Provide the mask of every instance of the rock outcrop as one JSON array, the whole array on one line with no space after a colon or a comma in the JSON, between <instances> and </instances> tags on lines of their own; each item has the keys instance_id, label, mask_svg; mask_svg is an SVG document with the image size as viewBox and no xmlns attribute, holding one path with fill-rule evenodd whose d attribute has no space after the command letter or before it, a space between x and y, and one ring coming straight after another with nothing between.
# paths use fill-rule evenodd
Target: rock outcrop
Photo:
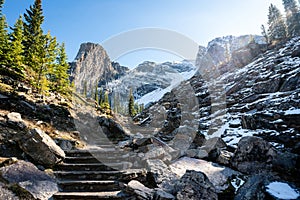
<instances>
[{"instance_id":1,"label":"rock outcrop","mask_svg":"<svg viewBox=\"0 0 300 200\"><path fill-rule=\"evenodd\" d=\"M217 38L211 41L206 48L200 47L197 56L196 62L196 66L200 68L200 71L202 75L207 73L212 74L212 71L219 72L219 74L234 70L235 68L239 68L244 66L251 62L255 57L261 53L266 46L266 42L262 36L252 35L244 35L237 37L233 36L229 36Z\"/></svg>"},{"instance_id":2,"label":"rock outcrop","mask_svg":"<svg viewBox=\"0 0 300 200\"><path fill-rule=\"evenodd\" d=\"M37 128L36 128L27 132L27 134L23 136L21 140L18 141L19 143L20 148L28 155L37 163L47 166L53 166L64 159L65 158L65 154L63 150L51 139L51 137L41 130Z\"/></svg>"},{"instance_id":3,"label":"rock outcrop","mask_svg":"<svg viewBox=\"0 0 300 200\"><path fill-rule=\"evenodd\" d=\"M119 65L116 63L112 64L110 59L103 47L101 45L92 43L83 43L80 47L79 51L74 61L70 63L71 67L70 72L71 79L74 83L77 91L78 92L82 93L85 88L90 96L92 90L93 92L96 85L100 84L104 85L109 81L116 79L125 74L128 69Z\"/></svg>"},{"instance_id":4,"label":"rock outcrop","mask_svg":"<svg viewBox=\"0 0 300 200\"><path fill-rule=\"evenodd\" d=\"M21 161L16 162L16 163L6 167L0 168L1 179L7 181L11 189L13 190L25 199L33 199L48 200L54 194L58 191L58 187L56 181L45 173L39 170L36 166L29 162ZM7 192L7 195L13 195Z\"/></svg>"}]
</instances>

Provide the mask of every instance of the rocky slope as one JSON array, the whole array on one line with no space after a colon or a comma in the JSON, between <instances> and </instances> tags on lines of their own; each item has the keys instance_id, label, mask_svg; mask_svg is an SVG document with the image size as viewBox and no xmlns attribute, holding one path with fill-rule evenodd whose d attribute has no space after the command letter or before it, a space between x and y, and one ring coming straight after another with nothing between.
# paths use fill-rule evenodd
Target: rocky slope
<instances>
[{"instance_id":1,"label":"rocky slope","mask_svg":"<svg viewBox=\"0 0 300 200\"><path fill-rule=\"evenodd\" d=\"M107 82L118 78L125 74L128 70L128 68L121 66L117 63L113 62L112 64L106 52L101 45L92 43L83 43L80 47L79 51L74 61L70 64L71 66L70 71L71 81L73 81L75 85L77 92L82 93L85 87L89 93L94 90L95 86L99 84L100 85L105 85Z\"/></svg>"},{"instance_id":2,"label":"rocky slope","mask_svg":"<svg viewBox=\"0 0 300 200\"><path fill-rule=\"evenodd\" d=\"M286 186L287 190L291 192L287 199L297 199L300 195L296 190L287 188L295 188L300 186L299 176L300 118L300 38L293 38L287 42L260 53L264 49L258 48L249 58L247 53L243 56L239 56L239 61L233 56L226 61L225 57L220 61L210 58L218 54L217 50L213 55L211 48L201 49L197 62L200 71L189 80L184 82L167 94L158 102L138 116L141 128L152 131L152 136L161 140L171 149L160 155L166 160L178 162L177 158L184 156L190 157L197 160L191 160L184 158L187 167L177 166L186 169L195 169L193 163L203 159L229 167L241 175L231 179L231 186L236 186L235 181L241 178L239 186L232 192L226 193L218 191L218 185L214 183L216 177L211 177L211 172L205 172L206 167L196 169L205 173L213 184L220 199L280 199L281 192L272 187L277 184ZM233 52L247 52L244 47ZM241 64L241 59L245 65Z\"/></svg>"}]
</instances>

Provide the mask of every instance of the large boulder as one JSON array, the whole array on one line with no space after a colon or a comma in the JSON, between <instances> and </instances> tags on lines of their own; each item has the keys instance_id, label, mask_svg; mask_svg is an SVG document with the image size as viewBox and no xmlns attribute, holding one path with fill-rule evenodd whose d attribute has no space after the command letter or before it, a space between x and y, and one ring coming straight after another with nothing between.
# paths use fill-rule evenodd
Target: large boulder
<instances>
[{"instance_id":1,"label":"large boulder","mask_svg":"<svg viewBox=\"0 0 300 200\"><path fill-rule=\"evenodd\" d=\"M247 174L255 173L261 170L264 171L272 168L272 161L276 158L277 154L276 150L273 148L271 144L261 138L252 136L246 136L248 137L244 137L239 141L238 146L231 161L232 166L239 170L240 171Z\"/></svg>"},{"instance_id":2,"label":"large boulder","mask_svg":"<svg viewBox=\"0 0 300 200\"><path fill-rule=\"evenodd\" d=\"M194 200L200 200L198 199L206 200L204 199L211 200L217 200L218 196L215 188L204 173L191 170L187 170L186 172L176 184L175 187L177 192L176 197L179 200L187 200L185 199Z\"/></svg>"},{"instance_id":3,"label":"large boulder","mask_svg":"<svg viewBox=\"0 0 300 200\"><path fill-rule=\"evenodd\" d=\"M110 118L102 117L98 117L98 121L101 127L103 132L111 141L115 141L120 142L118 141L123 141L129 138L129 136L122 127L122 126L112 119Z\"/></svg>"},{"instance_id":4,"label":"large boulder","mask_svg":"<svg viewBox=\"0 0 300 200\"><path fill-rule=\"evenodd\" d=\"M129 182L125 190L126 192L127 193L128 193L135 196L137 199L144 200L167 200L175 200L175 197L171 194L166 192L159 188L157 188L151 189L145 186L141 183L139 181L133 180Z\"/></svg>"},{"instance_id":5,"label":"large boulder","mask_svg":"<svg viewBox=\"0 0 300 200\"><path fill-rule=\"evenodd\" d=\"M170 170L179 177L183 176L187 170L192 170L201 172L205 174L208 178L215 188L217 193L222 193L226 190L227 190L231 187L230 183L233 178L240 175L240 173L231 169L227 167L221 166L204 160L185 157L182 158L176 161L169 166Z\"/></svg>"},{"instance_id":6,"label":"large boulder","mask_svg":"<svg viewBox=\"0 0 300 200\"><path fill-rule=\"evenodd\" d=\"M254 175L249 178L243 186L239 188L235 197L234 200L251 200L253 199L258 200L262 200L266 199L266 195L264 191L263 190L263 186L267 183L269 182L270 177L269 177L265 175Z\"/></svg>"},{"instance_id":7,"label":"large boulder","mask_svg":"<svg viewBox=\"0 0 300 200\"><path fill-rule=\"evenodd\" d=\"M52 166L63 160L65 158L65 154L63 150L51 139L51 137L41 130L37 128L36 128L29 131L18 141L19 143L20 148L36 162L45 166Z\"/></svg>"},{"instance_id":8,"label":"large boulder","mask_svg":"<svg viewBox=\"0 0 300 200\"><path fill-rule=\"evenodd\" d=\"M36 166L29 162L22 161L18 161L18 162L9 166L0 169L1 179L5 180L14 190L18 191L22 191L31 197L30 199L48 200L54 193L58 192L58 188L57 184L54 179L38 169Z\"/></svg>"},{"instance_id":9,"label":"large boulder","mask_svg":"<svg viewBox=\"0 0 300 200\"><path fill-rule=\"evenodd\" d=\"M175 173L173 173L167 165L162 161L158 159L154 159L152 160L147 160L146 163L146 168L149 174L149 180L151 180L153 181L155 186L157 186L167 192L172 193L174 192L174 184L175 182L178 178Z\"/></svg>"},{"instance_id":10,"label":"large boulder","mask_svg":"<svg viewBox=\"0 0 300 200\"><path fill-rule=\"evenodd\" d=\"M153 199L153 190L145 186L141 183L139 181L133 180L129 182L126 189L126 192L131 194L137 197L137 199L144 200Z\"/></svg>"}]
</instances>

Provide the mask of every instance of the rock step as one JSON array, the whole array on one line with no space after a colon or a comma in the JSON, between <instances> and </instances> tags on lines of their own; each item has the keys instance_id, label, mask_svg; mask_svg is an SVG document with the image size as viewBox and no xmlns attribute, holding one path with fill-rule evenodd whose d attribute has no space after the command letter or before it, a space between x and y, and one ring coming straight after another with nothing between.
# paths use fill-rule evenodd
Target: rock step
<instances>
[{"instance_id":1,"label":"rock step","mask_svg":"<svg viewBox=\"0 0 300 200\"><path fill-rule=\"evenodd\" d=\"M101 159L98 159L92 156L89 156L85 157L65 157L64 162L65 163L101 163Z\"/></svg>"},{"instance_id":2,"label":"rock step","mask_svg":"<svg viewBox=\"0 0 300 200\"><path fill-rule=\"evenodd\" d=\"M57 165L55 168L55 170L64 171L115 171L115 170L112 166L108 166L101 163L90 163L80 164L70 163L72 164L62 163L64 164ZM123 164L116 164L115 167L117 168L121 166Z\"/></svg>"},{"instance_id":3,"label":"rock step","mask_svg":"<svg viewBox=\"0 0 300 200\"><path fill-rule=\"evenodd\" d=\"M120 155L116 156L106 155L94 155L96 156L76 157L65 157L64 163L120 163L124 161L129 162L133 162L138 158L134 157L126 157L122 158Z\"/></svg>"},{"instance_id":4,"label":"rock step","mask_svg":"<svg viewBox=\"0 0 300 200\"><path fill-rule=\"evenodd\" d=\"M120 190L125 186L121 186L125 184L123 184L118 181L108 180L103 181L89 180L79 180L81 181L75 180L72 180L68 181L62 181L58 182L59 189L62 191L67 192L94 192L109 191L113 191Z\"/></svg>"},{"instance_id":5,"label":"rock step","mask_svg":"<svg viewBox=\"0 0 300 200\"><path fill-rule=\"evenodd\" d=\"M60 180L117 180L127 182L133 179L145 180L147 172L143 169L136 169L138 170L130 169L132 170L120 171L67 171L55 171L54 173L56 177Z\"/></svg>"},{"instance_id":6,"label":"rock step","mask_svg":"<svg viewBox=\"0 0 300 200\"><path fill-rule=\"evenodd\" d=\"M117 149L113 148L103 148L99 149L85 150L73 150L65 151L66 156L73 157L84 157L94 155L104 155L108 154L110 155L119 154L121 153L115 150Z\"/></svg>"},{"instance_id":7,"label":"rock step","mask_svg":"<svg viewBox=\"0 0 300 200\"><path fill-rule=\"evenodd\" d=\"M131 199L129 196L121 191L111 191L109 192L79 192L81 193L75 192L62 192L56 193L53 197L54 200L95 200L95 199L100 200L110 199L111 200L120 200Z\"/></svg>"}]
</instances>

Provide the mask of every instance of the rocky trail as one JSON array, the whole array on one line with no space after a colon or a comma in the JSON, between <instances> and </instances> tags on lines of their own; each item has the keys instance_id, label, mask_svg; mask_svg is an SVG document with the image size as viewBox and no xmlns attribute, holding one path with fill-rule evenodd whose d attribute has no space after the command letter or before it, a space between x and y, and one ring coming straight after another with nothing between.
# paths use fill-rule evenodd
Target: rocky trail
<instances>
[{"instance_id":1,"label":"rocky trail","mask_svg":"<svg viewBox=\"0 0 300 200\"><path fill-rule=\"evenodd\" d=\"M134 197L125 191L127 183L132 180L141 180L146 178L146 174L144 169L127 169L130 163L118 159L118 151L113 147L102 143L96 148L90 148L78 150L70 150L65 152L66 156L64 162L56 166L54 174L58 180L59 192L54 195L54 200L88 199L134 199Z\"/></svg>"}]
</instances>

